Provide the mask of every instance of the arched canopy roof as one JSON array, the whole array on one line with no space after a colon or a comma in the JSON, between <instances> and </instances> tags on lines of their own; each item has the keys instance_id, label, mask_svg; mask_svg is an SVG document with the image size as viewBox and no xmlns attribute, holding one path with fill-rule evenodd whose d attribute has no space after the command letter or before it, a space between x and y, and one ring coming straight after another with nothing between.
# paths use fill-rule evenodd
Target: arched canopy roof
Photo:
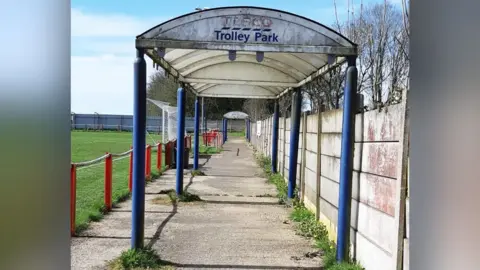
<instances>
[{"instance_id":1,"label":"arched canopy roof","mask_svg":"<svg viewBox=\"0 0 480 270\"><path fill-rule=\"evenodd\" d=\"M342 35L315 21L290 13L278 10L256 7L224 7L204 10L183 15L158 25L138 36L136 40L136 49L144 49L146 53L153 61L179 80L190 90L200 97L261 98L274 99L284 94L292 88L299 87L332 68L345 62L347 56L357 56L357 46Z\"/></svg>"},{"instance_id":2,"label":"arched canopy roof","mask_svg":"<svg viewBox=\"0 0 480 270\"><path fill-rule=\"evenodd\" d=\"M225 114L224 113L224 118L231 119L246 119L250 116L249 115L243 112L237 111L231 111L233 112L229 112Z\"/></svg>"}]
</instances>

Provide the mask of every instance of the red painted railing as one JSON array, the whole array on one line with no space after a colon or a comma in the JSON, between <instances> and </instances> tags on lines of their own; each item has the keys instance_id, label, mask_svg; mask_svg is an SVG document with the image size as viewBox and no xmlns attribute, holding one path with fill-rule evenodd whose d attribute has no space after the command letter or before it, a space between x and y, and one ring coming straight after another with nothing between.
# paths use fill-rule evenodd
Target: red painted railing
<instances>
[{"instance_id":1,"label":"red painted railing","mask_svg":"<svg viewBox=\"0 0 480 270\"><path fill-rule=\"evenodd\" d=\"M202 134L203 140L204 145L209 146L220 147L222 143L221 142L221 134L222 134L219 130L215 129L204 133Z\"/></svg>"},{"instance_id":2,"label":"red painted railing","mask_svg":"<svg viewBox=\"0 0 480 270\"><path fill-rule=\"evenodd\" d=\"M106 153L105 155L90 161L80 162L71 164L70 187L70 224L71 236L75 235L76 204L77 168L92 166L92 165L97 164L103 161L105 162L104 177L104 202L106 211L110 211L113 207L112 198L113 172L113 165L114 157L121 158L129 156L129 170L128 187L130 192L132 191L133 169L133 149L131 146L129 151L118 154ZM151 170L152 162L151 164L152 149L152 145L147 145L145 155L145 177L147 181L151 180L152 174ZM172 156L175 142L171 141L165 144L165 165L167 169L172 166ZM159 172L162 168L162 144L156 144L157 160L156 167ZM191 148L192 142L191 136L185 136L185 146Z\"/></svg>"}]
</instances>

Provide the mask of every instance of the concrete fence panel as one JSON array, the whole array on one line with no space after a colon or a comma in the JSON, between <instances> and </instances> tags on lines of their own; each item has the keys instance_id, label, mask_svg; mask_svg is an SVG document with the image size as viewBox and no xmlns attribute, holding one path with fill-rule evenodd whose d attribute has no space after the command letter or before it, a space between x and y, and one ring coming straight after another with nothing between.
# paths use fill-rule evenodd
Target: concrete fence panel
<instances>
[{"instance_id":1,"label":"concrete fence panel","mask_svg":"<svg viewBox=\"0 0 480 270\"><path fill-rule=\"evenodd\" d=\"M408 194L403 194L407 187L405 163L408 146L405 142L405 127L406 105L402 103L378 110L357 114L355 120L354 166L353 170L351 222L350 236L351 240L351 254L368 270L390 270L407 269L408 259L408 224L405 233L402 225L409 213ZM325 224L332 240L336 240L338 217L339 185L342 128L343 114L342 110L333 110L314 115L302 116L299 140L297 171L297 181L302 189L301 197L306 207L313 211L321 222ZM281 117L279 123L278 171L288 180L290 149L290 118ZM252 145L267 156L271 156L272 134L272 117L262 120L262 136L258 137L262 142L252 140ZM252 134L255 134L255 125L252 125Z\"/></svg>"}]
</instances>

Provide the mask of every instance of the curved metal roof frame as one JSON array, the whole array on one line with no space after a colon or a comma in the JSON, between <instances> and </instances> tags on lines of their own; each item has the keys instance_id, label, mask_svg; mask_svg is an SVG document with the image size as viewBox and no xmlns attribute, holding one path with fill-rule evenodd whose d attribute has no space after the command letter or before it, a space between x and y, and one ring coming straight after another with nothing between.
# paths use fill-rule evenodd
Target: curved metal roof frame
<instances>
[{"instance_id":1,"label":"curved metal roof frame","mask_svg":"<svg viewBox=\"0 0 480 270\"><path fill-rule=\"evenodd\" d=\"M250 98L276 99L295 87L299 87L346 61L346 56L357 56L357 45L333 30L319 23L304 17L284 11L259 7L238 6L208 9L183 15L160 24L136 37L136 47L143 50L158 65L175 77L196 95L204 97Z\"/></svg>"},{"instance_id":2,"label":"curved metal roof frame","mask_svg":"<svg viewBox=\"0 0 480 270\"><path fill-rule=\"evenodd\" d=\"M231 119L248 119L249 117L249 115L243 112L239 111L232 111L225 114L224 113L224 118Z\"/></svg>"}]
</instances>

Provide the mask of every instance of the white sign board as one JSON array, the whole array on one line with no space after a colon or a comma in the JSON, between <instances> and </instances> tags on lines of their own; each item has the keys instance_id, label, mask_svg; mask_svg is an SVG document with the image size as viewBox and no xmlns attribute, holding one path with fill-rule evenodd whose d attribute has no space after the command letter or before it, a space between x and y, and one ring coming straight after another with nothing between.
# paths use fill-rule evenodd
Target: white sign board
<instances>
[{"instance_id":1,"label":"white sign board","mask_svg":"<svg viewBox=\"0 0 480 270\"><path fill-rule=\"evenodd\" d=\"M194 13L164 23L142 34L142 38L152 38L164 40L185 40L197 42L212 42L246 44L272 44L291 45L314 46L340 46L338 45L351 46L348 42L324 26L317 23L300 17L296 15L268 9L260 8L236 7L212 9Z\"/></svg>"}]
</instances>

